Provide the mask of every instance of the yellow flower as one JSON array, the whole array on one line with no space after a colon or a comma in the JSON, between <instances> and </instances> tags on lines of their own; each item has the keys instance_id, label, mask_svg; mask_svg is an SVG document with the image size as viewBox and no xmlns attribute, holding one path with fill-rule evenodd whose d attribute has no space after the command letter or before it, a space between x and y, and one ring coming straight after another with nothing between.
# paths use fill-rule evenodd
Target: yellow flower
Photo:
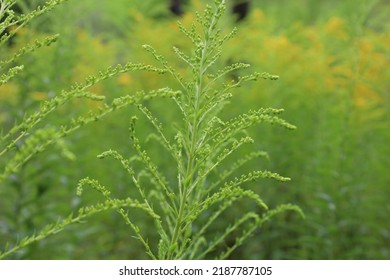
<instances>
[{"instance_id":1,"label":"yellow flower","mask_svg":"<svg viewBox=\"0 0 390 280\"><path fill-rule=\"evenodd\" d=\"M357 81L355 86L354 93L354 102L356 107L361 109L366 108L373 104L381 102L381 98L379 94L366 84L361 81Z\"/></svg>"},{"instance_id":2,"label":"yellow flower","mask_svg":"<svg viewBox=\"0 0 390 280\"><path fill-rule=\"evenodd\" d=\"M16 84L9 82L5 84L4 83L1 87L0 85L0 101L7 101L11 103L12 103L16 102L18 98L18 94L19 88Z\"/></svg>"},{"instance_id":3,"label":"yellow flower","mask_svg":"<svg viewBox=\"0 0 390 280\"><path fill-rule=\"evenodd\" d=\"M269 39L268 43L269 43L268 47L272 48L270 49L284 50L288 49L290 45L290 43L287 37L283 35L280 36L272 38Z\"/></svg>"},{"instance_id":4,"label":"yellow flower","mask_svg":"<svg viewBox=\"0 0 390 280\"><path fill-rule=\"evenodd\" d=\"M344 40L342 39L347 39L348 36L345 30L345 24L344 20L338 17L331 17L327 22L325 25L325 32L329 35L338 39Z\"/></svg>"},{"instance_id":5,"label":"yellow flower","mask_svg":"<svg viewBox=\"0 0 390 280\"><path fill-rule=\"evenodd\" d=\"M373 48L373 46L367 39L363 39L361 40L360 40L359 44L359 48L360 52L364 55L366 55L372 52Z\"/></svg>"},{"instance_id":6,"label":"yellow flower","mask_svg":"<svg viewBox=\"0 0 390 280\"><path fill-rule=\"evenodd\" d=\"M266 21L266 17L262 10L260 9L254 9L254 11L253 11L251 16L253 21L257 23L261 23Z\"/></svg>"},{"instance_id":7,"label":"yellow flower","mask_svg":"<svg viewBox=\"0 0 390 280\"><path fill-rule=\"evenodd\" d=\"M45 92L37 91L36 92L32 92L31 95L32 99L36 101L41 101L46 99L47 98L47 94Z\"/></svg>"},{"instance_id":8,"label":"yellow flower","mask_svg":"<svg viewBox=\"0 0 390 280\"><path fill-rule=\"evenodd\" d=\"M129 86L132 82L132 78L130 74L128 73L123 73L119 75L117 79L118 83L123 86Z\"/></svg>"}]
</instances>

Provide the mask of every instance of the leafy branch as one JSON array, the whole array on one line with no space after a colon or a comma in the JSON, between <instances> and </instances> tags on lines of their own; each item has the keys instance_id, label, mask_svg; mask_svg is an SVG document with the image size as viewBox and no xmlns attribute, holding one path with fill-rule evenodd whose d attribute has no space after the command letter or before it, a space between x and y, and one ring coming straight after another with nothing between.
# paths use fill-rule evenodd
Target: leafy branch
<instances>
[{"instance_id":1,"label":"leafy branch","mask_svg":"<svg viewBox=\"0 0 390 280\"><path fill-rule=\"evenodd\" d=\"M151 259L201 259L213 256L222 259L226 258L251 237L255 231L277 214L287 211L294 211L303 216L299 207L287 203L273 208L265 203L257 191L245 188L251 183L263 179L272 179L284 183L291 179L267 170L255 170L233 177L248 161L269 157L265 151L256 151L243 155L239 155L237 160L227 161L241 152L242 147L254 143L247 129L264 123L288 129L296 129L293 125L279 117L283 109L263 108L249 111L227 120L223 119L223 110L233 96L233 91L248 82L255 82L261 79L276 80L277 76L267 73L253 73L229 80L229 73L249 68L250 64L240 63L219 67L224 44L237 34L236 28L224 35L219 22L226 8L225 0L215 0L213 6L208 5L203 14L197 14L196 22L188 28L179 22L179 29L194 44L191 51L172 48L177 57L186 64L190 78L183 78L165 57L159 54L152 46L144 45L144 49L153 56L161 68L149 65L130 63L111 68L72 86L57 97L42 103L38 111L28 116L1 138L3 144L0 157L22 143L22 148L11 158L0 179L6 178L37 153L43 150L50 144L89 123L98 120L109 113L131 104L135 106L152 126L154 130L144 141L137 133L137 117L131 117L129 129L129 143L133 154L128 157L111 148L97 156L102 159L114 158L129 177L129 181L139 200L133 199L133 193L123 200L111 197L110 190L95 179L87 178L80 180L77 190L78 195L82 195L84 188L88 186L101 194L106 202L80 210L78 215L69 217L47 227L38 234L24 239L11 249L7 249L0 256L5 257L19 249L58 232L67 226L100 212L111 209L117 211ZM85 98L104 102L104 97L87 91L90 87L117 74L136 70L149 71L160 74L169 74L174 78L179 89L163 88L146 93L138 92L115 99L111 104L103 104L98 110L73 120L67 125L40 129L39 124L51 113L74 98ZM164 129L165 124L157 118L144 101L154 97L167 97L173 99L181 114L175 120L175 136L169 136ZM124 208L137 208L147 213L154 220L154 228L159 237L157 249L152 246L146 233L141 231L135 218L127 212ZM176 178L169 178L162 167L155 162L146 144L149 139L157 140L170 157L167 163L175 172ZM213 224L242 200L255 206L255 210L241 213L235 220L228 221L222 229L215 230ZM25 51L21 50L5 62L11 62ZM234 241L227 246L223 246L229 237L234 237ZM10 79L13 74L9 72L2 80ZM34 49L28 46L23 50L30 51Z\"/></svg>"}]
</instances>

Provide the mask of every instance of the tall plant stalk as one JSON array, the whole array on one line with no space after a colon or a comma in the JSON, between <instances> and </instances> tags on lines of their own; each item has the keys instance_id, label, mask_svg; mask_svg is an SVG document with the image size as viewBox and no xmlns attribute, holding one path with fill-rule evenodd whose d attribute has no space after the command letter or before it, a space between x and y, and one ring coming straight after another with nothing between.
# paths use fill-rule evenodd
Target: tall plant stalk
<instances>
[{"instance_id":1,"label":"tall plant stalk","mask_svg":"<svg viewBox=\"0 0 390 280\"><path fill-rule=\"evenodd\" d=\"M194 49L188 53L176 47L172 48L179 59L186 63L190 78L184 79L170 63L152 47L148 45L142 46L161 64L161 68L131 64L127 67L117 68L113 73L131 70L146 70L173 75L180 89L161 88L148 94L143 93L116 100L105 110L113 110L120 106L135 105L156 130L152 135L171 156L172 167L176 170L176 181L168 180L159 166L153 162L145 143L138 138L136 131L136 117L131 117L130 128L130 140L135 154L129 158L110 148L97 157L116 159L129 177L130 187L138 192L138 199L130 195L125 199L113 198L108 188L95 179L87 178L80 180L77 191L80 196L87 186L101 193L105 202L80 209L79 213L50 225L36 235L27 237L13 247L0 254L2 258L21 248L58 232L65 227L97 213L110 209L116 210L152 259L199 259L213 257L223 259L228 257L260 227L274 215L287 210L292 210L302 214L301 210L296 205L286 204L270 209L256 192L244 187L252 181L268 178L284 182L290 179L266 170L255 170L237 177L232 177L246 162L268 156L262 150L243 155L238 160L228 161L232 154L239 154L241 147L255 142L248 134L247 129L255 125L268 123L291 129L296 128L278 116L283 110L279 109L265 108L249 111L230 119L223 120L221 112L232 97L232 91L245 83L262 79L277 80L277 76L266 73L252 73L229 81L228 77L234 71L247 68L251 65L243 63L234 63L219 70L213 71L221 57L224 44L236 34L236 29L224 36L218 25L226 7L224 0L215 0L213 6L207 6L203 14L198 14L196 22L191 27L186 27L179 23L179 29L193 43ZM175 120L178 124L174 137L170 137L164 130L164 124L159 121L142 101L150 96L163 96L173 99L181 115ZM213 224L236 203L244 199L257 206L256 210L242 213L239 218L227 222L225 228L219 232L213 232ZM155 228L159 238L158 242L149 242L147 234L137 225L137 221L128 209L136 209L144 212L153 219ZM71 92L83 92L84 85L76 85ZM35 124L40 119L34 116L32 121L26 120L28 124ZM92 76L87 81L87 85L100 79ZM235 240L226 246L226 240L233 236ZM43 108L43 114L49 113L50 109ZM134 167L142 164L143 168L139 170ZM112 70L108 70L107 75L111 75ZM61 129L64 134L69 130Z\"/></svg>"}]
</instances>

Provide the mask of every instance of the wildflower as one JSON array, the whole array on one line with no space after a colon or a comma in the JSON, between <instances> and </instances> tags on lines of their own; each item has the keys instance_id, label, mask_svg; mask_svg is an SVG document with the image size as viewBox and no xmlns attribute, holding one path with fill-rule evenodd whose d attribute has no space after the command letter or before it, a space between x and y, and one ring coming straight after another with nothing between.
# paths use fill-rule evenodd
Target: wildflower
<instances>
[{"instance_id":1,"label":"wildflower","mask_svg":"<svg viewBox=\"0 0 390 280\"><path fill-rule=\"evenodd\" d=\"M331 17L325 25L325 32L329 35L333 37L338 39L343 40L347 39L348 36L345 30L345 24L344 20L338 17Z\"/></svg>"},{"instance_id":2,"label":"wildflower","mask_svg":"<svg viewBox=\"0 0 390 280\"><path fill-rule=\"evenodd\" d=\"M129 86L132 82L132 78L130 74L128 73L124 73L120 75L119 75L117 79L118 83L121 85L125 86Z\"/></svg>"},{"instance_id":3,"label":"wildflower","mask_svg":"<svg viewBox=\"0 0 390 280\"><path fill-rule=\"evenodd\" d=\"M32 99L36 101L41 101L46 99L47 98L47 94L44 92L38 91L34 91L36 92L32 92L31 95Z\"/></svg>"}]
</instances>

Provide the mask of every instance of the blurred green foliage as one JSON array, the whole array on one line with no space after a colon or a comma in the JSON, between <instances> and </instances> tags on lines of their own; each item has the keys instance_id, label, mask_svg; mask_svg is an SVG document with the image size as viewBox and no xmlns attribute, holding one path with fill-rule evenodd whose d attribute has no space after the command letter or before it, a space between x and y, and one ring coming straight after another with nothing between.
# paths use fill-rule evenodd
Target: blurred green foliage
<instances>
[{"instance_id":1,"label":"blurred green foliage","mask_svg":"<svg viewBox=\"0 0 390 280\"><path fill-rule=\"evenodd\" d=\"M264 127L253 132L259 149L269 151L271 160L261 166L292 178L288 184L278 185L274 182L262 181L249 187L273 205L290 201L303 208L306 220L287 214L276 217L231 257L239 259L390 259L390 174L388 170L390 166L390 67L390 24L386 20L390 7L386 1L287 0L269 1L253 0L250 16L239 25L239 34L224 52L225 64L242 61L249 63L259 72L267 71L282 77L276 83L257 83L243 87L224 113L228 117L246 108L268 107L285 108L285 119L299 127L293 133ZM21 76L0 87L0 126L5 132L27 112L37 107L41 101L54 96L72 83L109 66L128 61L154 63L140 48L145 43L155 46L174 63L174 52L169 48L173 44L185 49L188 44L179 33L174 17L168 11L166 3L154 0L134 1L123 0L111 1L68 1L54 12L37 19L31 26L21 29L9 51L14 50L35 38L54 33L61 33L57 43L23 58L26 68ZM65 139L69 154L54 146L25 164L19 176L11 177L0 193L0 240L16 240L69 212L84 203L98 199L92 193L81 201L75 194L78 180L86 176L97 178L103 184L116 186L115 195L124 197L129 190L129 179L119 166L103 164L95 157L110 146L126 155L130 153L127 131L129 116L136 113L129 109L113 114L105 120L92 124ZM115 213L105 213L36 244L16 254L14 258L37 259L141 259L147 257ZM133 74L124 73L93 88L94 93L105 95L109 100L133 91L174 85L171 81L149 73ZM173 123L177 114L169 100L150 103L153 112L162 120ZM57 122L93 108L95 103L75 103L59 112L48 121ZM151 140L149 148L156 163L175 179L169 165ZM194 0L181 20L185 26L194 20L193 10L201 10L207 1ZM133 213L143 230L147 231L149 220L140 213ZM140 115L144 130L144 136L152 128ZM226 28L234 26L234 19L226 18ZM242 203L240 211L252 207ZM251 171L255 166L248 164L246 168ZM226 224L215 224L216 230ZM186 67L178 62L177 68Z\"/></svg>"}]
</instances>

